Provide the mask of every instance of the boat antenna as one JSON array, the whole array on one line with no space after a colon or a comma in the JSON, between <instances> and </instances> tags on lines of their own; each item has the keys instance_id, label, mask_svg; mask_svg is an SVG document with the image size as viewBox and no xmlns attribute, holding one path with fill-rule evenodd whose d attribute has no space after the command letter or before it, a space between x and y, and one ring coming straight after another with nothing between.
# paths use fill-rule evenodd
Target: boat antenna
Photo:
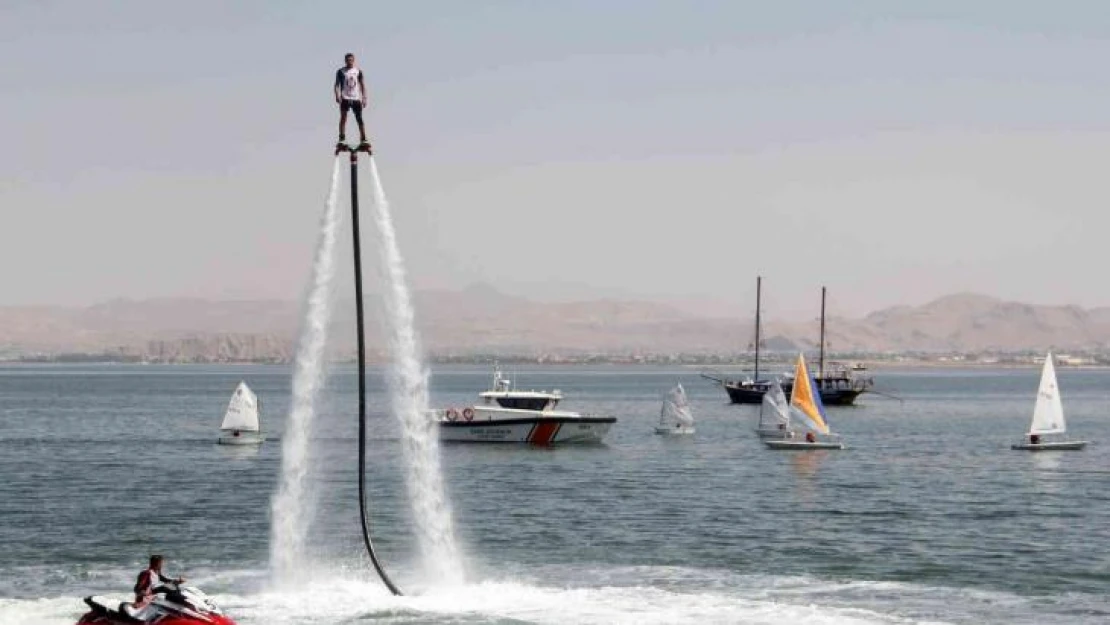
<instances>
[{"instance_id":1,"label":"boat antenna","mask_svg":"<svg viewBox=\"0 0 1110 625\"><path fill-rule=\"evenodd\" d=\"M819 379L824 380L825 350L826 316L826 287L822 285L821 296L820 338L819 355Z\"/></svg>"},{"instance_id":2,"label":"boat antenna","mask_svg":"<svg viewBox=\"0 0 1110 625\"><path fill-rule=\"evenodd\" d=\"M759 362L760 352L761 330L761 276L757 276L756 306L755 321L755 344L754 367L754 375L753 382L758 385L759 379Z\"/></svg>"},{"instance_id":3,"label":"boat antenna","mask_svg":"<svg viewBox=\"0 0 1110 625\"><path fill-rule=\"evenodd\" d=\"M351 211L357 334L358 369L358 417L359 421L358 460L358 482L359 510L363 540L371 561L382 581L395 597L403 594L387 574L377 555L371 538L366 501L366 397L364 320L358 195L357 176L358 152L362 151L371 156L369 144L364 143L356 148L351 148L342 143L336 146L336 156L342 151L348 151L350 156Z\"/></svg>"}]
</instances>

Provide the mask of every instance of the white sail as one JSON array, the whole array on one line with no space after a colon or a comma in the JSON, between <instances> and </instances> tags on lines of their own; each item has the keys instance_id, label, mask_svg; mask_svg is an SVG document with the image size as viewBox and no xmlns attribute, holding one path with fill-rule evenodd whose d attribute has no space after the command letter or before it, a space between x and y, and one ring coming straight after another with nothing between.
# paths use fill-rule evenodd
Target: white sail
<instances>
[{"instance_id":1,"label":"white sail","mask_svg":"<svg viewBox=\"0 0 1110 625\"><path fill-rule=\"evenodd\" d=\"M772 381L770 388L763 394L759 420L759 428L769 430L778 428L780 424L788 428L790 422L788 401L780 384L777 379Z\"/></svg>"},{"instance_id":2,"label":"white sail","mask_svg":"<svg viewBox=\"0 0 1110 625\"><path fill-rule=\"evenodd\" d=\"M1028 434L1052 434L1065 432L1066 428L1061 400L1054 367L1052 354L1048 352L1043 368L1033 416Z\"/></svg>"},{"instance_id":3,"label":"white sail","mask_svg":"<svg viewBox=\"0 0 1110 625\"><path fill-rule=\"evenodd\" d=\"M240 382L230 401L221 426L221 430L236 430L248 432L259 432L259 409L257 396L244 382Z\"/></svg>"},{"instance_id":4,"label":"white sail","mask_svg":"<svg viewBox=\"0 0 1110 625\"><path fill-rule=\"evenodd\" d=\"M660 425L663 426L678 424L685 426L693 425L694 421L689 405L688 400L683 387L680 384L675 387L665 396L661 410Z\"/></svg>"}]
</instances>

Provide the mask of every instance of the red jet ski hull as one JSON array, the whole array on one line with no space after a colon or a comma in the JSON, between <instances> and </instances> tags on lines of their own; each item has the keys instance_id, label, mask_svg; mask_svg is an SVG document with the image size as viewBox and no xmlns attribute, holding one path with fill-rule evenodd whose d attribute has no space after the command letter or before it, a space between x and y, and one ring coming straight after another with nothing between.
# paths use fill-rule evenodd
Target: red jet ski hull
<instances>
[{"instance_id":1,"label":"red jet ski hull","mask_svg":"<svg viewBox=\"0 0 1110 625\"><path fill-rule=\"evenodd\" d=\"M146 625L236 625L229 617L209 613L207 621L178 615L168 615L151 622ZM136 625L139 621L131 620L123 620L115 619L105 615L94 612L88 612L78 621L77 625Z\"/></svg>"}]
</instances>

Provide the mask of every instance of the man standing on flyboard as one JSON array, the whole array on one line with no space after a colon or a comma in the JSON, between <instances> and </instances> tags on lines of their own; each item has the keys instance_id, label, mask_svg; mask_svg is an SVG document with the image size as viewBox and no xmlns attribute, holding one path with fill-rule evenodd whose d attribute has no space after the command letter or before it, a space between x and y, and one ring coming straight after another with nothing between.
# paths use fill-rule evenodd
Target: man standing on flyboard
<instances>
[{"instance_id":1,"label":"man standing on flyboard","mask_svg":"<svg viewBox=\"0 0 1110 625\"><path fill-rule=\"evenodd\" d=\"M360 147L369 146L366 136L362 115L363 110L367 103L366 89L362 71L355 64L355 56L349 52L345 57L345 66L337 70L333 89L336 102L340 108L339 135L339 145L344 145L345 139L345 127L348 109L353 111L360 133Z\"/></svg>"}]
</instances>

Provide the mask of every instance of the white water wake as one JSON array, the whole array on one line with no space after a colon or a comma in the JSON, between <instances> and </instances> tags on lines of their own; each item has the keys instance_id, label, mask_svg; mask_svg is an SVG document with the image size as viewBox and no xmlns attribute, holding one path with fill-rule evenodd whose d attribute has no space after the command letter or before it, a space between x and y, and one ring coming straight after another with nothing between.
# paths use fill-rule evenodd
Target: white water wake
<instances>
[{"instance_id":1,"label":"white water wake","mask_svg":"<svg viewBox=\"0 0 1110 625\"><path fill-rule=\"evenodd\" d=\"M463 583L463 566L455 538L451 509L444 490L439 453L438 431L429 411L428 373L421 359L414 323L414 312L406 279L404 262L399 250L389 207L374 158L369 158L374 200L374 218L380 238L380 251L385 282L386 329L393 357L388 380L392 398L392 408L402 424L403 449L407 467L406 480L412 503L417 536L428 581L437 585Z\"/></svg>"},{"instance_id":2,"label":"white water wake","mask_svg":"<svg viewBox=\"0 0 1110 625\"><path fill-rule=\"evenodd\" d=\"M1031 598L1001 591L921 585L913 583L814 579L807 577L749 575L720 570L673 567L540 567L540 578L505 574L479 584L435 588L424 594L394 597L366 571L322 570L320 576L291 589L275 590L260 582L266 572L195 570L196 580L239 625L323 625L370 622L395 625L415 623L474 624L493 622L532 623L539 625L698 625L709 623L748 625L893 625L963 623L1001 624L1066 622L1081 625L1103 625L1106 601L1102 594L1072 593ZM77 592L88 593L88 580L74 580L74 587L52 588L42 598L0 599L0 624L71 625L85 609ZM129 586L133 571L125 570L113 575L115 590ZM109 592L110 602L130 600L128 593Z\"/></svg>"},{"instance_id":3,"label":"white water wake","mask_svg":"<svg viewBox=\"0 0 1110 625\"><path fill-rule=\"evenodd\" d=\"M282 469L279 489L272 502L271 551L271 565L276 581L287 584L296 581L305 564L304 547L311 519L313 504L305 487L309 458L309 435L316 412L318 395L324 382L327 334L332 312L333 281L336 265L336 245L341 214L336 207L342 160L337 157L334 162L330 189L321 221L312 274L312 281L306 296L304 315L295 358L291 408L282 440Z\"/></svg>"}]
</instances>

